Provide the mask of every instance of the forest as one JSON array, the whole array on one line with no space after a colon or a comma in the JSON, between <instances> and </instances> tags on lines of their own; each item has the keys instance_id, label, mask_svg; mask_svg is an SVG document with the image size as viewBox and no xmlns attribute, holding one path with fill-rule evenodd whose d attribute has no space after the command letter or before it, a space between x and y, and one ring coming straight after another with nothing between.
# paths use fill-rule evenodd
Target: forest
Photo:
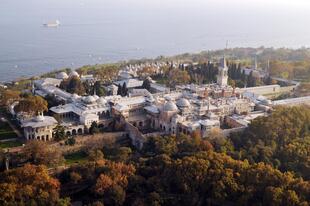
<instances>
[{"instance_id":1,"label":"forest","mask_svg":"<svg viewBox=\"0 0 310 206\"><path fill-rule=\"evenodd\" d=\"M85 205L187 205L310 205L310 108L305 106L287 108L279 107L274 110L269 117L260 117L254 120L243 133L233 135L227 138L214 131L209 137L202 139L198 135L186 136L160 136L149 138L141 150L137 150L128 143L120 144L93 145L83 150L87 161L77 164L73 164L62 170L51 172L49 168L60 163L64 160L59 151L52 149L45 143L35 141L28 143L22 153L17 158L23 166L0 173L0 205L69 205L76 202L81 202Z\"/></svg>"}]
</instances>

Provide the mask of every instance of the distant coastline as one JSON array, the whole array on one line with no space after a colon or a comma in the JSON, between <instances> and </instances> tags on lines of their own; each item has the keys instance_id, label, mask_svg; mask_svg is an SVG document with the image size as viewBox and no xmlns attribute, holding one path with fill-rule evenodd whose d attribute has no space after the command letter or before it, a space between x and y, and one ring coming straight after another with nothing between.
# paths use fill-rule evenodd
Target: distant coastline
<instances>
[{"instance_id":1,"label":"distant coastline","mask_svg":"<svg viewBox=\"0 0 310 206\"><path fill-rule=\"evenodd\" d=\"M251 63L251 62L255 56L259 62L266 62L269 60L296 61L301 61L305 60L310 59L310 48L301 47L297 49L285 48L286 47L281 48L265 47L261 46L256 48L248 47L240 47L224 49L212 50L207 50L198 52L178 54L169 56L163 56L163 55L153 58L140 58L125 60L110 62L90 64L80 65L71 65L67 67L62 67L50 69L44 71L40 69L37 73L30 75L17 75L13 78L0 80L0 82L4 82L17 81L21 79L27 79L43 75L47 73L60 71L68 68L73 70L89 65L97 65L116 64L120 65L125 64L133 64L149 62L160 61L193 62L205 62L215 60L221 57L225 54L229 60L239 60ZM16 70L22 70L18 67L13 69Z\"/></svg>"}]
</instances>

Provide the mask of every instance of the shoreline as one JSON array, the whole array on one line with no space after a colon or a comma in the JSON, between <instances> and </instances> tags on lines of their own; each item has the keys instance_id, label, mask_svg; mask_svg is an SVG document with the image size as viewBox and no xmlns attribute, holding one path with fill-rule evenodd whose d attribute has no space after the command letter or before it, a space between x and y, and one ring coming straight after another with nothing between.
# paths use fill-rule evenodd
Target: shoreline
<instances>
[{"instance_id":1,"label":"shoreline","mask_svg":"<svg viewBox=\"0 0 310 206\"><path fill-rule=\"evenodd\" d=\"M76 70L83 67L87 66L106 65L120 65L133 64L158 61L166 61L189 62L195 62L194 59L196 58L200 59L203 58L209 60L215 59L219 58L225 54L230 58L236 60L249 59L256 55L258 58L262 52L268 51L272 51L276 53L276 52L280 50L284 50L292 52L295 52L299 50L303 50L309 52L310 57L310 48L304 47L295 48L285 47L267 47L261 46L259 47L237 47L225 49L205 50L194 52L188 52L176 54L168 55L167 56L163 55L159 55L155 57L145 57L123 60L107 62L98 63L92 64L93 63L87 64L83 64L75 66L69 65L71 66L65 66L52 69L49 69L45 71L40 72L36 74L25 75L21 75L12 79L6 80L0 80L0 84L4 84L21 81L22 80L27 80L49 74L50 73L55 73L67 69ZM244 55L240 58L236 57L233 52L239 53L239 50L249 51L249 53ZM22 69L20 68L14 68L17 69Z\"/></svg>"}]
</instances>

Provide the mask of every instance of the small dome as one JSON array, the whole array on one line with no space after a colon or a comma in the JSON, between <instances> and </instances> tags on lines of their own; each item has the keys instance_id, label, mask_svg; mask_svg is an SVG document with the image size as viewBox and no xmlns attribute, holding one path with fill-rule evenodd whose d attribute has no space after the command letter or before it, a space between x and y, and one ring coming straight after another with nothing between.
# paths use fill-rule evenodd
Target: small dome
<instances>
[{"instance_id":1,"label":"small dome","mask_svg":"<svg viewBox=\"0 0 310 206\"><path fill-rule=\"evenodd\" d=\"M75 77L79 77L79 75L76 71L72 71L69 75L70 78Z\"/></svg>"},{"instance_id":2,"label":"small dome","mask_svg":"<svg viewBox=\"0 0 310 206\"><path fill-rule=\"evenodd\" d=\"M98 101L98 103L102 104L106 104L107 102L104 97L100 97L97 101Z\"/></svg>"},{"instance_id":3,"label":"small dome","mask_svg":"<svg viewBox=\"0 0 310 206\"><path fill-rule=\"evenodd\" d=\"M43 116L39 115L41 116L36 116L35 119L36 122L40 122L44 121L45 117L44 119L44 116Z\"/></svg>"},{"instance_id":4,"label":"small dome","mask_svg":"<svg viewBox=\"0 0 310 206\"><path fill-rule=\"evenodd\" d=\"M61 72L57 74L56 77L58 79L67 79L68 77L67 73L63 72Z\"/></svg>"},{"instance_id":5,"label":"small dome","mask_svg":"<svg viewBox=\"0 0 310 206\"><path fill-rule=\"evenodd\" d=\"M172 111L178 111L178 109L176 105L176 104L171 101L170 101L166 103L165 103L163 107L163 110L167 112Z\"/></svg>"},{"instance_id":6,"label":"small dome","mask_svg":"<svg viewBox=\"0 0 310 206\"><path fill-rule=\"evenodd\" d=\"M72 93L72 98L74 99L78 99L80 96L74 93L73 95Z\"/></svg>"},{"instance_id":7,"label":"small dome","mask_svg":"<svg viewBox=\"0 0 310 206\"><path fill-rule=\"evenodd\" d=\"M155 100L153 96L151 95L147 97L147 101L152 102L156 101Z\"/></svg>"},{"instance_id":8,"label":"small dome","mask_svg":"<svg viewBox=\"0 0 310 206\"><path fill-rule=\"evenodd\" d=\"M177 101L176 105L179 107L189 107L190 106L190 102L186 99L185 98L181 98Z\"/></svg>"},{"instance_id":9,"label":"small dome","mask_svg":"<svg viewBox=\"0 0 310 206\"><path fill-rule=\"evenodd\" d=\"M259 96L258 96L257 100L262 101L266 100L266 97L265 97L261 95Z\"/></svg>"},{"instance_id":10,"label":"small dome","mask_svg":"<svg viewBox=\"0 0 310 206\"><path fill-rule=\"evenodd\" d=\"M84 97L83 100L85 103L90 104L95 102L97 100L92 96L86 96L88 97Z\"/></svg>"},{"instance_id":11,"label":"small dome","mask_svg":"<svg viewBox=\"0 0 310 206\"><path fill-rule=\"evenodd\" d=\"M164 97L166 101L171 101L173 99L169 96L166 96Z\"/></svg>"},{"instance_id":12,"label":"small dome","mask_svg":"<svg viewBox=\"0 0 310 206\"><path fill-rule=\"evenodd\" d=\"M97 100L99 99L99 96L95 95L93 95L94 99Z\"/></svg>"}]
</instances>

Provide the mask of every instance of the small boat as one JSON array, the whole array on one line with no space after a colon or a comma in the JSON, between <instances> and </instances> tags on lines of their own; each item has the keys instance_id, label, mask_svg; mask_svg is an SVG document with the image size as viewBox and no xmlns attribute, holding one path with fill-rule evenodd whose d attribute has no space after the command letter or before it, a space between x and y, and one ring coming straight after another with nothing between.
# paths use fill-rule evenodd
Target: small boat
<instances>
[{"instance_id":1,"label":"small boat","mask_svg":"<svg viewBox=\"0 0 310 206\"><path fill-rule=\"evenodd\" d=\"M56 21L53 21L43 24L44 26L49 27L58 27L60 25L60 21L58 20L54 20Z\"/></svg>"}]
</instances>

